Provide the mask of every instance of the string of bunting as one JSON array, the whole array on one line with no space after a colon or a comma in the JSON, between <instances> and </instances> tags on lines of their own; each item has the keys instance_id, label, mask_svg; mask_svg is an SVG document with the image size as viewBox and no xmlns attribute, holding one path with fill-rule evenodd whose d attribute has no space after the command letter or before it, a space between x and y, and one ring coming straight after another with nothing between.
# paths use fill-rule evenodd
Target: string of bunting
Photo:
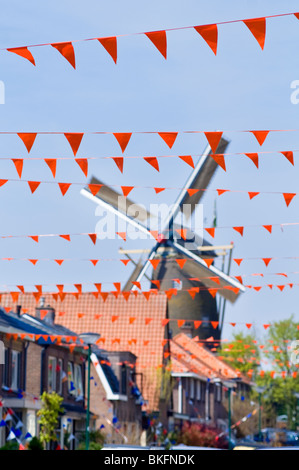
<instances>
[{"instance_id":1,"label":"string of bunting","mask_svg":"<svg viewBox=\"0 0 299 470\"><path fill-rule=\"evenodd\" d=\"M232 20L223 22L219 22L212 24L206 24L194 26L187 26L161 30L157 31L143 32L105 37L90 38L60 42L28 45L19 47L7 48L2 48L1 50L11 52L19 56L28 60L34 67L36 63L31 51L28 49L39 47L51 46L61 54L75 70L76 66L75 52L73 44L94 41L99 42L105 49L116 64L118 57L118 48L117 46L119 38L130 36L143 35L147 37L166 60L167 58L167 34L171 31L179 31L193 29L197 32L210 48L215 55L217 54L218 42L218 27L226 24L241 23L246 26L258 43L262 50L264 49L266 34L266 19L279 18L290 16L294 16L299 20L299 13L287 13L247 19Z\"/></svg>"}]
</instances>

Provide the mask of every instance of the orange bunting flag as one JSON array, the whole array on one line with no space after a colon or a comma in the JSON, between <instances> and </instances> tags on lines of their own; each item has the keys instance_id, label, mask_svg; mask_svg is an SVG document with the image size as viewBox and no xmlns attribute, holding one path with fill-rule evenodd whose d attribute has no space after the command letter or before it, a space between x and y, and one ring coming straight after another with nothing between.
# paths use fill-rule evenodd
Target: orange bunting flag
<instances>
[{"instance_id":1,"label":"orange bunting flag","mask_svg":"<svg viewBox=\"0 0 299 470\"><path fill-rule=\"evenodd\" d=\"M250 329L252 326L252 324L248 323L245 324L248 329Z\"/></svg>"},{"instance_id":2,"label":"orange bunting flag","mask_svg":"<svg viewBox=\"0 0 299 470\"><path fill-rule=\"evenodd\" d=\"M233 229L239 233L240 233L241 237L242 235L243 237L244 227L240 226L242 227L233 227Z\"/></svg>"},{"instance_id":3,"label":"orange bunting flag","mask_svg":"<svg viewBox=\"0 0 299 470\"><path fill-rule=\"evenodd\" d=\"M265 38L266 34L266 19L267 18L263 17L261 18L257 18L245 20L243 20L244 24L246 25L253 35L259 44L262 50L264 49Z\"/></svg>"},{"instance_id":4,"label":"orange bunting flag","mask_svg":"<svg viewBox=\"0 0 299 470\"><path fill-rule=\"evenodd\" d=\"M151 259L153 260L149 260L149 261L151 264L154 270L155 270L160 262L160 260L158 259Z\"/></svg>"},{"instance_id":5,"label":"orange bunting flag","mask_svg":"<svg viewBox=\"0 0 299 470\"><path fill-rule=\"evenodd\" d=\"M75 157L79 148L84 134L82 133L64 133L64 135L68 141L72 149L74 155Z\"/></svg>"},{"instance_id":6,"label":"orange bunting flag","mask_svg":"<svg viewBox=\"0 0 299 470\"><path fill-rule=\"evenodd\" d=\"M88 234L90 238L94 245L96 244L97 236L97 234L93 233L89 233L91 234Z\"/></svg>"},{"instance_id":7,"label":"orange bunting flag","mask_svg":"<svg viewBox=\"0 0 299 470\"><path fill-rule=\"evenodd\" d=\"M123 153L124 153L132 135L132 133L113 133L113 134L120 146Z\"/></svg>"},{"instance_id":8,"label":"orange bunting flag","mask_svg":"<svg viewBox=\"0 0 299 470\"><path fill-rule=\"evenodd\" d=\"M203 321L194 321L194 328L197 329L201 326L202 322Z\"/></svg>"},{"instance_id":9,"label":"orange bunting flag","mask_svg":"<svg viewBox=\"0 0 299 470\"><path fill-rule=\"evenodd\" d=\"M158 280L151 280L151 283L155 285L159 290L160 288L160 281Z\"/></svg>"},{"instance_id":10,"label":"orange bunting flag","mask_svg":"<svg viewBox=\"0 0 299 470\"><path fill-rule=\"evenodd\" d=\"M277 285L278 289L282 292L284 290L285 286L286 285Z\"/></svg>"},{"instance_id":11,"label":"orange bunting flag","mask_svg":"<svg viewBox=\"0 0 299 470\"><path fill-rule=\"evenodd\" d=\"M141 283L138 281L131 281L133 285L137 287L137 288L141 290Z\"/></svg>"},{"instance_id":12,"label":"orange bunting flag","mask_svg":"<svg viewBox=\"0 0 299 470\"><path fill-rule=\"evenodd\" d=\"M88 187L93 196L94 196L99 192L103 185L101 184L88 184Z\"/></svg>"},{"instance_id":13,"label":"orange bunting flag","mask_svg":"<svg viewBox=\"0 0 299 470\"><path fill-rule=\"evenodd\" d=\"M93 259L95 260L90 260L93 265L96 266L99 260L97 259Z\"/></svg>"},{"instance_id":14,"label":"orange bunting flag","mask_svg":"<svg viewBox=\"0 0 299 470\"><path fill-rule=\"evenodd\" d=\"M185 264L187 260L185 259L177 259L175 260L181 269L183 269Z\"/></svg>"},{"instance_id":15,"label":"orange bunting flag","mask_svg":"<svg viewBox=\"0 0 299 470\"><path fill-rule=\"evenodd\" d=\"M248 192L248 193L250 200L254 198L255 197L261 193L258 192Z\"/></svg>"},{"instance_id":16,"label":"orange bunting flag","mask_svg":"<svg viewBox=\"0 0 299 470\"><path fill-rule=\"evenodd\" d=\"M35 133L18 133L19 138L20 137L24 144L28 152L29 154L36 138L37 134Z\"/></svg>"},{"instance_id":17,"label":"orange bunting flag","mask_svg":"<svg viewBox=\"0 0 299 470\"><path fill-rule=\"evenodd\" d=\"M157 31L145 33L145 34L151 41L163 56L166 60L167 58L167 39L166 32L167 31L163 30L161 31Z\"/></svg>"},{"instance_id":18,"label":"orange bunting flag","mask_svg":"<svg viewBox=\"0 0 299 470\"><path fill-rule=\"evenodd\" d=\"M130 261L130 259L120 259L121 263L122 262L126 267L127 265Z\"/></svg>"},{"instance_id":19,"label":"orange bunting flag","mask_svg":"<svg viewBox=\"0 0 299 470\"><path fill-rule=\"evenodd\" d=\"M192 299L194 299L197 293L197 290L193 289L195 288L190 288L189 290L188 288L188 293L189 293Z\"/></svg>"},{"instance_id":20,"label":"orange bunting flag","mask_svg":"<svg viewBox=\"0 0 299 470\"><path fill-rule=\"evenodd\" d=\"M218 165L225 171L226 171L226 167L224 155L222 154L211 154L211 156Z\"/></svg>"},{"instance_id":21,"label":"orange bunting flag","mask_svg":"<svg viewBox=\"0 0 299 470\"><path fill-rule=\"evenodd\" d=\"M23 169L23 159L12 159L12 161L14 164L17 172L20 178L21 178Z\"/></svg>"},{"instance_id":22,"label":"orange bunting flag","mask_svg":"<svg viewBox=\"0 0 299 470\"><path fill-rule=\"evenodd\" d=\"M121 186L121 187L124 197L127 197L132 190L133 188L134 190L134 186Z\"/></svg>"},{"instance_id":23,"label":"orange bunting flag","mask_svg":"<svg viewBox=\"0 0 299 470\"><path fill-rule=\"evenodd\" d=\"M264 262L266 267L267 267L272 259L273 258L262 258L262 259Z\"/></svg>"},{"instance_id":24,"label":"orange bunting flag","mask_svg":"<svg viewBox=\"0 0 299 470\"><path fill-rule=\"evenodd\" d=\"M7 183L8 180L0 179L0 187Z\"/></svg>"},{"instance_id":25,"label":"orange bunting flag","mask_svg":"<svg viewBox=\"0 0 299 470\"><path fill-rule=\"evenodd\" d=\"M218 195L219 196L223 194L228 191L230 190L220 189L215 190L217 191Z\"/></svg>"},{"instance_id":26,"label":"orange bunting flag","mask_svg":"<svg viewBox=\"0 0 299 470\"><path fill-rule=\"evenodd\" d=\"M246 153L245 155L252 160L256 167L259 168L259 161L258 157L259 159L258 153Z\"/></svg>"},{"instance_id":27,"label":"orange bunting flag","mask_svg":"<svg viewBox=\"0 0 299 470\"><path fill-rule=\"evenodd\" d=\"M165 189L166 188L161 188L155 187L152 189L154 189L156 194L160 194L159 193L164 191Z\"/></svg>"},{"instance_id":28,"label":"orange bunting flag","mask_svg":"<svg viewBox=\"0 0 299 470\"><path fill-rule=\"evenodd\" d=\"M58 289L59 292L62 293L64 288L64 285L56 285Z\"/></svg>"},{"instance_id":29,"label":"orange bunting flag","mask_svg":"<svg viewBox=\"0 0 299 470\"><path fill-rule=\"evenodd\" d=\"M128 301L129 298L131 294L131 292L130 291L126 292L128 291L124 292L122 292L122 294L125 300Z\"/></svg>"},{"instance_id":30,"label":"orange bunting flag","mask_svg":"<svg viewBox=\"0 0 299 470\"><path fill-rule=\"evenodd\" d=\"M71 64L74 69L76 68L75 61L75 55L73 46L71 42L62 42L64 43L59 43L51 44L52 48L53 47L60 52L61 55Z\"/></svg>"},{"instance_id":31,"label":"orange bunting flag","mask_svg":"<svg viewBox=\"0 0 299 470\"><path fill-rule=\"evenodd\" d=\"M272 233L272 225L263 225L264 228L270 233Z\"/></svg>"},{"instance_id":32,"label":"orange bunting flag","mask_svg":"<svg viewBox=\"0 0 299 470\"><path fill-rule=\"evenodd\" d=\"M82 284L74 284L75 287L80 294L82 293Z\"/></svg>"},{"instance_id":33,"label":"orange bunting flag","mask_svg":"<svg viewBox=\"0 0 299 470\"><path fill-rule=\"evenodd\" d=\"M20 285L17 285L17 288L23 293L25 293L24 286Z\"/></svg>"},{"instance_id":34,"label":"orange bunting flag","mask_svg":"<svg viewBox=\"0 0 299 470\"><path fill-rule=\"evenodd\" d=\"M180 328L185 324L185 320L177 320L178 327Z\"/></svg>"},{"instance_id":35,"label":"orange bunting flag","mask_svg":"<svg viewBox=\"0 0 299 470\"><path fill-rule=\"evenodd\" d=\"M244 260L242 259L234 259L234 260L238 265L239 266L240 266L242 261Z\"/></svg>"},{"instance_id":36,"label":"orange bunting flag","mask_svg":"<svg viewBox=\"0 0 299 470\"><path fill-rule=\"evenodd\" d=\"M68 234L62 234L58 236L68 241L72 240L70 239L70 235Z\"/></svg>"},{"instance_id":37,"label":"orange bunting flag","mask_svg":"<svg viewBox=\"0 0 299 470\"><path fill-rule=\"evenodd\" d=\"M96 283L94 284L98 292L102 292L101 291L102 284L100 283Z\"/></svg>"},{"instance_id":38,"label":"orange bunting flag","mask_svg":"<svg viewBox=\"0 0 299 470\"><path fill-rule=\"evenodd\" d=\"M162 319L161 321L161 325L164 326L165 326L169 323L169 319Z\"/></svg>"},{"instance_id":39,"label":"orange bunting flag","mask_svg":"<svg viewBox=\"0 0 299 470\"><path fill-rule=\"evenodd\" d=\"M76 162L79 166L86 177L88 176L88 160L86 159L81 158L79 159L75 159Z\"/></svg>"},{"instance_id":40,"label":"orange bunting flag","mask_svg":"<svg viewBox=\"0 0 299 470\"><path fill-rule=\"evenodd\" d=\"M108 297L109 293L107 292L100 292L100 294L104 302L105 302Z\"/></svg>"},{"instance_id":41,"label":"orange bunting flag","mask_svg":"<svg viewBox=\"0 0 299 470\"><path fill-rule=\"evenodd\" d=\"M114 282L113 284L115 287L118 293L119 291L120 293L121 287L121 283L119 282Z\"/></svg>"},{"instance_id":42,"label":"orange bunting flag","mask_svg":"<svg viewBox=\"0 0 299 470\"><path fill-rule=\"evenodd\" d=\"M36 190L40 184L40 182L30 181L28 181L28 184L32 193L33 194Z\"/></svg>"},{"instance_id":43,"label":"orange bunting flag","mask_svg":"<svg viewBox=\"0 0 299 470\"><path fill-rule=\"evenodd\" d=\"M215 228L205 228L206 231L213 239L215 235Z\"/></svg>"},{"instance_id":44,"label":"orange bunting flag","mask_svg":"<svg viewBox=\"0 0 299 470\"><path fill-rule=\"evenodd\" d=\"M293 152L291 151L281 151L283 152L279 152L283 154L292 165L294 165L294 161Z\"/></svg>"},{"instance_id":45,"label":"orange bunting flag","mask_svg":"<svg viewBox=\"0 0 299 470\"><path fill-rule=\"evenodd\" d=\"M219 324L219 322L217 321L211 321L211 324L214 329L218 329L217 328Z\"/></svg>"},{"instance_id":46,"label":"orange bunting flag","mask_svg":"<svg viewBox=\"0 0 299 470\"><path fill-rule=\"evenodd\" d=\"M35 61L31 53L27 48L28 47L18 47L16 48L10 48L6 50L13 53L14 53L28 60L35 66Z\"/></svg>"},{"instance_id":47,"label":"orange bunting flag","mask_svg":"<svg viewBox=\"0 0 299 470\"><path fill-rule=\"evenodd\" d=\"M261 146L262 146L265 140L269 133L269 130L260 130L258 131L249 131L253 134L260 145Z\"/></svg>"},{"instance_id":48,"label":"orange bunting flag","mask_svg":"<svg viewBox=\"0 0 299 470\"><path fill-rule=\"evenodd\" d=\"M198 192L199 192L199 189L189 189L191 188L185 190L187 191L189 196L191 197Z\"/></svg>"},{"instance_id":49,"label":"orange bunting flag","mask_svg":"<svg viewBox=\"0 0 299 470\"><path fill-rule=\"evenodd\" d=\"M144 291L142 292L147 301L149 300L151 293L150 291Z\"/></svg>"},{"instance_id":50,"label":"orange bunting flag","mask_svg":"<svg viewBox=\"0 0 299 470\"><path fill-rule=\"evenodd\" d=\"M37 236L29 236L29 238L30 238L36 242L38 243L39 239L39 237Z\"/></svg>"},{"instance_id":51,"label":"orange bunting flag","mask_svg":"<svg viewBox=\"0 0 299 470\"><path fill-rule=\"evenodd\" d=\"M222 137L223 133L224 132L218 131L214 131L216 132L204 132L210 146L213 153L216 154L218 146Z\"/></svg>"},{"instance_id":52,"label":"orange bunting flag","mask_svg":"<svg viewBox=\"0 0 299 470\"><path fill-rule=\"evenodd\" d=\"M173 146L178 134L177 132L158 132L159 135L164 141L168 146L171 150L172 146Z\"/></svg>"},{"instance_id":53,"label":"orange bunting flag","mask_svg":"<svg viewBox=\"0 0 299 470\"><path fill-rule=\"evenodd\" d=\"M296 193L283 193L283 195L285 202L287 206L287 208L294 197L295 195L296 197Z\"/></svg>"},{"instance_id":54,"label":"orange bunting flag","mask_svg":"<svg viewBox=\"0 0 299 470\"><path fill-rule=\"evenodd\" d=\"M54 261L59 265L61 266L64 261L63 259L55 259Z\"/></svg>"},{"instance_id":55,"label":"orange bunting flag","mask_svg":"<svg viewBox=\"0 0 299 470\"><path fill-rule=\"evenodd\" d=\"M210 294L211 294L213 298L215 298L217 293L217 289L215 288L209 288L208 290Z\"/></svg>"},{"instance_id":56,"label":"orange bunting flag","mask_svg":"<svg viewBox=\"0 0 299 470\"><path fill-rule=\"evenodd\" d=\"M209 269L210 267L214 261L214 259L212 258L202 258L205 263L207 264L207 265Z\"/></svg>"},{"instance_id":57,"label":"orange bunting flag","mask_svg":"<svg viewBox=\"0 0 299 470\"><path fill-rule=\"evenodd\" d=\"M180 236L182 239L186 240L187 236L187 229L176 229L176 231Z\"/></svg>"},{"instance_id":58,"label":"orange bunting flag","mask_svg":"<svg viewBox=\"0 0 299 470\"><path fill-rule=\"evenodd\" d=\"M156 157L144 157L144 160L148 163L155 169L159 172L159 166L158 161Z\"/></svg>"},{"instance_id":59,"label":"orange bunting flag","mask_svg":"<svg viewBox=\"0 0 299 470\"><path fill-rule=\"evenodd\" d=\"M113 160L117 166L121 173L123 173L124 158L122 157L112 157Z\"/></svg>"},{"instance_id":60,"label":"orange bunting flag","mask_svg":"<svg viewBox=\"0 0 299 470\"><path fill-rule=\"evenodd\" d=\"M194 27L196 31L200 34L214 53L216 56L217 52L218 35L218 31L217 24L209 24L211 25L196 26Z\"/></svg>"},{"instance_id":61,"label":"orange bunting flag","mask_svg":"<svg viewBox=\"0 0 299 470\"><path fill-rule=\"evenodd\" d=\"M133 324L136 319L136 317L129 317L129 324Z\"/></svg>"},{"instance_id":62,"label":"orange bunting flag","mask_svg":"<svg viewBox=\"0 0 299 470\"><path fill-rule=\"evenodd\" d=\"M112 58L116 65L117 61L117 38L115 37L105 37L103 38L97 38L98 40L109 54Z\"/></svg>"},{"instance_id":63,"label":"orange bunting flag","mask_svg":"<svg viewBox=\"0 0 299 470\"><path fill-rule=\"evenodd\" d=\"M118 315L114 315L111 317L111 321L114 322L120 317Z\"/></svg>"},{"instance_id":64,"label":"orange bunting flag","mask_svg":"<svg viewBox=\"0 0 299 470\"><path fill-rule=\"evenodd\" d=\"M116 232L116 234L120 237L125 241L126 241L126 232Z\"/></svg>"},{"instance_id":65,"label":"orange bunting flag","mask_svg":"<svg viewBox=\"0 0 299 470\"><path fill-rule=\"evenodd\" d=\"M44 160L46 164L47 164L51 171L54 178L55 178L56 174L56 172L57 160L55 159L46 159Z\"/></svg>"},{"instance_id":66,"label":"orange bunting flag","mask_svg":"<svg viewBox=\"0 0 299 470\"><path fill-rule=\"evenodd\" d=\"M58 183L58 185L62 194L62 196L64 196L68 190L71 185L71 183Z\"/></svg>"},{"instance_id":67,"label":"orange bunting flag","mask_svg":"<svg viewBox=\"0 0 299 470\"><path fill-rule=\"evenodd\" d=\"M188 155L183 155L185 156L180 156L178 157L193 168L195 168L192 156Z\"/></svg>"},{"instance_id":68,"label":"orange bunting flag","mask_svg":"<svg viewBox=\"0 0 299 470\"><path fill-rule=\"evenodd\" d=\"M145 325L148 325L152 320L152 318L145 318Z\"/></svg>"}]
</instances>

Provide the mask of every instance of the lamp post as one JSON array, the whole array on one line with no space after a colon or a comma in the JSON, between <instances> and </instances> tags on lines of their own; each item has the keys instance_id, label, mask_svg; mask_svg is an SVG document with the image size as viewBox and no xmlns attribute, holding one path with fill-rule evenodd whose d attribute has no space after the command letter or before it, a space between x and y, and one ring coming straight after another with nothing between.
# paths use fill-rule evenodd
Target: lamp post
<instances>
[{"instance_id":1,"label":"lamp post","mask_svg":"<svg viewBox=\"0 0 299 470\"><path fill-rule=\"evenodd\" d=\"M79 337L88 347L88 367L87 390L87 399L86 422L86 441L85 450L89 450L89 443L90 431L89 427L90 409L90 377L91 355L91 347L100 337L100 335L95 333L83 333L79 335Z\"/></svg>"},{"instance_id":2,"label":"lamp post","mask_svg":"<svg viewBox=\"0 0 299 470\"><path fill-rule=\"evenodd\" d=\"M231 436L231 428L232 424L231 423L232 421L231 416L232 418L231 395L232 389L236 388L236 383L241 381L240 377L235 377L228 381L223 381L223 385L227 388L228 392L228 450L232 450L233 446L232 447Z\"/></svg>"},{"instance_id":3,"label":"lamp post","mask_svg":"<svg viewBox=\"0 0 299 470\"><path fill-rule=\"evenodd\" d=\"M298 392L294 392L294 396L297 398L296 407L296 432L297 430L299 425L298 420L298 414L299 398L299 394Z\"/></svg>"},{"instance_id":4,"label":"lamp post","mask_svg":"<svg viewBox=\"0 0 299 470\"><path fill-rule=\"evenodd\" d=\"M259 412L258 425L258 429L259 441L263 440L262 439L261 426L261 409L262 411L261 402L261 398L262 394L266 389L266 387L258 386L256 386L255 389L259 396Z\"/></svg>"}]
</instances>

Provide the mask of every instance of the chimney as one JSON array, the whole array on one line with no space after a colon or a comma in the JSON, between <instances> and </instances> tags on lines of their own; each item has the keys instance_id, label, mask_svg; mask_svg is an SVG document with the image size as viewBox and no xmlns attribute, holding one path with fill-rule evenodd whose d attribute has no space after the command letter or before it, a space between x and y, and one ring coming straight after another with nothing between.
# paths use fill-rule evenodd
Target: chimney
<instances>
[{"instance_id":1,"label":"chimney","mask_svg":"<svg viewBox=\"0 0 299 470\"><path fill-rule=\"evenodd\" d=\"M39 319L45 321L47 324L52 325L55 323L55 309L49 305L45 306L45 298L41 296L39 307L36 307L35 312L35 317Z\"/></svg>"}]
</instances>

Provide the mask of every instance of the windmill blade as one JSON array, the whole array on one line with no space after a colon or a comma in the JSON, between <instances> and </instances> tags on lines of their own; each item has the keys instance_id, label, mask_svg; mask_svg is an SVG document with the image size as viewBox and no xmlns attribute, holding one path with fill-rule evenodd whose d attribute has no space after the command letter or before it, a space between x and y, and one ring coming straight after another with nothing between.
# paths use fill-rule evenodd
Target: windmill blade
<instances>
[{"instance_id":1,"label":"windmill blade","mask_svg":"<svg viewBox=\"0 0 299 470\"><path fill-rule=\"evenodd\" d=\"M118 217L124 220L142 232L154 238L147 226L141 223L145 221L150 217L153 217L145 208L134 203L109 187L103 186L99 192L94 196L88 188L84 188L81 190L81 194L107 210L113 213ZM94 176L91 180L90 184L104 184L99 181Z\"/></svg>"},{"instance_id":2,"label":"windmill blade","mask_svg":"<svg viewBox=\"0 0 299 470\"><path fill-rule=\"evenodd\" d=\"M221 296L233 303L236 301L240 293L245 292L245 287L235 279L227 275L212 265L208 268L204 260L191 251L176 242L170 242L175 248L187 258L189 258L188 267L185 268L189 277L195 277L199 278L201 283L208 287L214 288L218 287L220 288L218 292ZM211 279L208 277L216 277L220 280L218 285ZM229 288L234 288L239 290L237 293Z\"/></svg>"},{"instance_id":3,"label":"windmill blade","mask_svg":"<svg viewBox=\"0 0 299 470\"><path fill-rule=\"evenodd\" d=\"M191 209L186 216L191 215L194 211L196 206L204 194L204 191L199 191L192 196L189 196L187 189L198 189L203 190L207 188L218 166L214 159L209 156L212 154L209 144L205 149L202 156L195 167L178 197L165 222L166 231L171 226L175 218L178 214L183 209L183 205L189 204ZM224 153L224 152L229 144L228 140L221 138L221 139L217 148L217 153Z\"/></svg>"},{"instance_id":4,"label":"windmill blade","mask_svg":"<svg viewBox=\"0 0 299 470\"><path fill-rule=\"evenodd\" d=\"M159 243L157 243L153 249L151 251L148 258L140 271L137 276L135 280L138 282L140 282L143 276L147 275L145 274L147 270L151 265L150 261L154 259L156 255L157 250L159 246ZM134 284L133 287L132 286L131 290L136 290L137 288Z\"/></svg>"}]
</instances>

